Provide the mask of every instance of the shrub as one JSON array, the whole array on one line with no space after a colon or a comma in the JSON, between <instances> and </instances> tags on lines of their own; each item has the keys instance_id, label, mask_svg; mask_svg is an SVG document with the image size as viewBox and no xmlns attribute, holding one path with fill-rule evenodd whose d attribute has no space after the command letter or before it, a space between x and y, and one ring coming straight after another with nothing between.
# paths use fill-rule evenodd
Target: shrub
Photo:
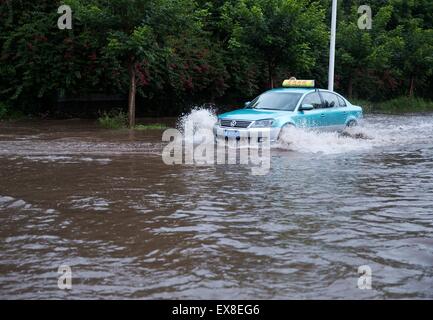
<instances>
[{"instance_id":1,"label":"shrub","mask_svg":"<svg viewBox=\"0 0 433 320\"><path fill-rule=\"evenodd\" d=\"M363 112L366 113L370 113L374 111L375 107L374 103L371 102L366 100L356 99L351 99L351 101L350 101L353 105L360 106L363 108Z\"/></svg>"},{"instance_id":2,"label":"shrub","mask_svg":"<svg viewBox=\"0 0 433 320\"><path fill-rule=\"evenodd\" d=\"M118 129L125 128L127 125L128 120L127 115L127 114L120 110L113 110L111 111L102 113L100 117L98 118L98 122L101 127L108 129Z\"/></svg>"},{"instance_id":3,"label":"shrub","mask_svg":"<svg viewBox=\"0 0 433 320\"><path fill-rule=\"evenodd\" d=\"M422 112L433 112L433 101L419 98L412 97L399 97L394 99L381 102L372 102L365 100L361 100L353 99L352 104L357 105L362 107L365 113L377 112L380 113L399 113Z\"/></svg>"},{"instance_id":4,"label":"shrub","mask_svg":"<svg viewBox=\"0 0 433 320\"><path fill-rule=\"evenodd\" d=\"M163 130L167 128L167 125L158 123L154 123L156 124L149 124L145 125L141 124L135 126L135 129L138 130Z\"/></svg>"},{"instance_id":5,"label":"shrub","mask_svg":"<svg viewBox=\"0 0 433 320\"><path fill-rule=\"evenodd\" d=\"M378 110L389 113L395 113L416 112L424 112L433 111L433 101L426 100L419 98L401 97L386 101L378 104Z\"/></svg>"},{"instance_id":6,"label":"shrub","mask_svg":"<svg viewBox=\"0 0 433 320\"><path fill-rule=\"evenodd\" d=\"M7 105L1 102L0 103L0 120L5 119L8 113L8 109Z\"/></svg>"}]
</instances>

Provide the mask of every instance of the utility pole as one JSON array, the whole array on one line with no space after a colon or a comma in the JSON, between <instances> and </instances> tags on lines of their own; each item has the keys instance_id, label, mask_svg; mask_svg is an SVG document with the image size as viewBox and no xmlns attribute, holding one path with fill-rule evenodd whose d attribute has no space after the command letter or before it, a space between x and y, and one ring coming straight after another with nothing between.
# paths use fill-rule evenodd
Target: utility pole
<instances>
[{"instance_id":1,"label":"utility pole","mask_svg":"<svg viewBox=\"0 0 433 320\"><path fill-rule=\"evenodd\" d=\"M329 62L328 83L328 90L333 91L334 89L334 78L335 56L335 49L336 33L337 11L337 0L332 0L332 9L331 28L330 49Z\"/></svg>"}]
</instances>

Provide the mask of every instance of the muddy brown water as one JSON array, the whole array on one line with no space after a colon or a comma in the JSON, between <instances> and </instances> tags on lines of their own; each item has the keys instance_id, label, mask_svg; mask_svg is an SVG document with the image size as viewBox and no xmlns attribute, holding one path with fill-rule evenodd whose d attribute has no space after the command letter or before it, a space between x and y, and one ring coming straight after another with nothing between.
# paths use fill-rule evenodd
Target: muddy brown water
<instances>
[{"instance_id":1,"label":"muddy brown water","mask_svg":"<svg viewBox=\"0 0 433 320\"><path fill-rule=\"evenodd\" d=\"M296 298L433 298L433 115L408 116L368 116L359 130L371 139L356 139L331 133L299 132L288 149L272 149L271 169L266 176L253 176L247 167L240 165L197 166L189 165L167 166L161 160L161 131L114 131L101 129L89 120L0 123L0 299L157 298L273 299ZM58 288L59 265L69 265L72 271L72 290L62 290ZM367 265L372 269L372 290L358 288L358 266Z\"/></svg>"}]
</instances>

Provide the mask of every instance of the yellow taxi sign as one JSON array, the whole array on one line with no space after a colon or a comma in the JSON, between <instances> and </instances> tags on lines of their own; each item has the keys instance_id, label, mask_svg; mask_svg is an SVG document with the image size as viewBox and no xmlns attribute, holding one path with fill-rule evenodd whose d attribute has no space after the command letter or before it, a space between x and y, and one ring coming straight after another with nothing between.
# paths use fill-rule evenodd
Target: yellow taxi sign
<instances>
[{"instance_id":1,"label":"yellow taxi sign","mask_svg":"<svg viewBox=\"0 0 433 320\"><path fill-rule=\"evenodd\" d=\"M285 87L310 87L314 88L315 86L315 80L297 80L297 79L292 77L292 78L284 80L282 86Z\"/></svg>"}]
</instances>

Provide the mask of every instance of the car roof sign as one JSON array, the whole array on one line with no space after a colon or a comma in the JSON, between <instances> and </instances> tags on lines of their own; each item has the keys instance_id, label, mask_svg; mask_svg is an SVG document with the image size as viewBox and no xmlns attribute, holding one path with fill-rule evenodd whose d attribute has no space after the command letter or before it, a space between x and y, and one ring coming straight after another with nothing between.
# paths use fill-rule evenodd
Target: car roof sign
<instances>
[{"instance_id":1,"label":"car roof sign","mask_svg":"<svg viewBox=\"0 0 433 320\"><path fill-rule=\"evenodd\" d=\"M315 86L315 81L313 80L297 80L296 78L292 77L292 78L284 80L282 85L283 87L300 88L314 88Z\"/></svg>"}]
</instances>

